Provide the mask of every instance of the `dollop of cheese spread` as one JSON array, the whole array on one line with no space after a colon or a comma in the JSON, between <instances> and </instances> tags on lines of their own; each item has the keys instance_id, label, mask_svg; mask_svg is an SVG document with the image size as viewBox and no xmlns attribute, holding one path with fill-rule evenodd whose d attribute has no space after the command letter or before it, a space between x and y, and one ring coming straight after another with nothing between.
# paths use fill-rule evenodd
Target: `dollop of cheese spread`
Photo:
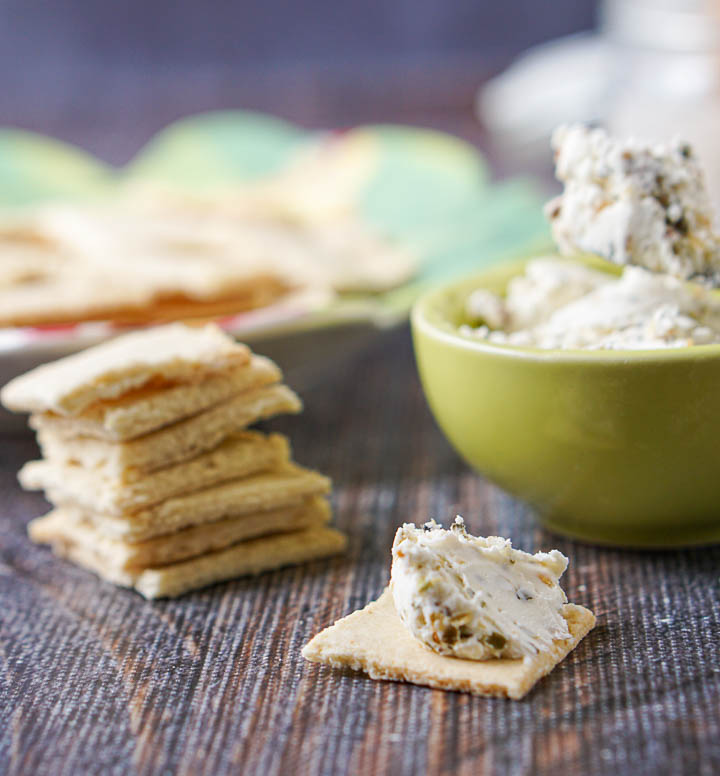
<instances>
[{"instance_id":1,"label":"dollop of cheese spread","mask_svg":"<svg viewBox=\"0 0 720 776\"><path fill-rule=\"evenodd\" d=\"M720 278L720 239L713 225L714 214L701 169L689 144L678 142L668 145L652 145L634 140L619 140L612 138L602 129L592 129L582 125L570 125L557 128L551 141L555 152L557 178L564 183L564 193L547 203L546 213L551 223L554 238L562 254L594 253L618 264L633 264L681 278L701 276L716 284Z\"/></svg>"},{"instance_id":2,"label":"dollop of cheese spread","mask_svg":"<svg viewBox=\"0 0 720 776\"><path fill-rule=\"evenodd\" d=\"M498 344L543 348L584 349L651 349L720 343L720 299L704 287L666 275L656 274L639 267L626 267L620 277L565 260L546 258L528 262L524 274L511 279L504 299L480 288L469 296L465 311L472 325L460 327L462 331Z\"/></svg>"},{"instance_id":3,"label":"dollop of cheese spread","mask_svg":"<svg viewBox=\"0 0 720 776\"><path fill-rule=\"evenodd\" d=\"M419 528L408 522L397 530L392 550L391 590L398 615L414 637L438 653L465 659L484 660L494 658L528 658L550 648L555 640L571 637L561 608L568 601L558 582L568 564L567 558L557 550L532 554L513 549L510 540L498 537L475 537L468 534L459 515L449 531L432 521Z\"/></svg>"}]
</instances>

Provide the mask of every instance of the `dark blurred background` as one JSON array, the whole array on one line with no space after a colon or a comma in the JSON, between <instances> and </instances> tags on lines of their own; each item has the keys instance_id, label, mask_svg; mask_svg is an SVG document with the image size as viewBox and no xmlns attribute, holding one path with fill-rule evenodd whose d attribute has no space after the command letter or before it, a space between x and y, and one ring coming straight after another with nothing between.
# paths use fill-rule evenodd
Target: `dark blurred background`
<instances>
[{"instance_id":1,"label":"dark blurred background","mask_svg":"<svg viewBox=\"0 0 720 776\"><path fill-rule=\"evenodd\" d=\"M402 121L451 130L475 141L483 138L472 109L477 87L530 45L595 26L597 0L355 0L351 2L266 0L252 3L223 0L127 0L113 3L94 0L0 0L0 123L49 133L82 145L112 162L122 163L161 126L185 114L208 109L238 107L269 111L308 126L345 126L370 121Z\"/></svg>"}]
</instances>

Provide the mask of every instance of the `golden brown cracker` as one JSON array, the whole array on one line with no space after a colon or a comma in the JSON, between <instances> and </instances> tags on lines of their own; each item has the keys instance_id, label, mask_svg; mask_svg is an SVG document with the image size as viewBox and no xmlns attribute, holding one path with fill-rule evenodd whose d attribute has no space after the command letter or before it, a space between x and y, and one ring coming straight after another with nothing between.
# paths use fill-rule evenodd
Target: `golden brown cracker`
<instances>
[{"instance_id":1,"label":"golden brown cracker","mask_svg":"<svg viewBox=\"0 0 720 776\"><path fill-rule=\"evenodd\" d=\"M214 448L231 434L242 430L253 423L283 413L299 413L303 405L295 393L285 385L275 384L243 392L200 413L129 441L116 443L90 437L70 436L54 427L51 423L37 421L34 415L30 423L38 429L38 440L45 456L54 459L71 459L90 469L102 468L106 476L129 482L146 474L192 458Z\"/></svg>"},{"instance_id":2,"label":"golden brown cracker","mask_svg":"<svg viewBox=\"0 0 720 776\"><path fill-rule=\"evenodd\" d=\"M242 576L255 575L285 566L303 563L337 554L345 549L348 540L341 532L323 526L240 542L229 547L175 563L135 573L108 567L96 554L69 540L60 540L52 546L55 553L95 573L101 578L118 585L133 588L149 599L172 597L219 582Z\"/></svg>"},{"instance_id":3,"label":"golden brown cracker","mask_svg":"<svg viewBox=\"0 0 720 776\"><path fill-rule=\"evenodd\" d=\"M132 479L128 482L101 466L89 467L72 460L56 461L52 455L44 459L26 463L17 476L25 489L39 489L61 495L63 503L81 504L99 514L121 514L147 508L166 500L204 489L223 482L280 468L289 461L290 450L288 440L282 435L245 431L230 436L216 448L189 460Z\"/></svg>"},{"instance_id":4,"label":"golden brown cracker","mask_svg":"<svg viewBox=\"0 0 720 776\"><path fill-rule=\"evenodd\" d=\"M79 415L69 417L48 413L33 415L32 425L39 430L48 429L66 437L79 436L96 438L111 442L127 441L196 414L242 393L279 382L282 376L280 369L269 359L253 354L249 362L221 373L209 375L201 381L161 387L146 386L109 401L96 403Z\"/></svg>"},{"instance_id":5,"label":"golden brown cracker","mask_svg":"<svg viewBox=\"0 0 720 776\"><path fill-rule=\"evenodd\" d=\"M295 505L307 497L329 494L331 486L330 480L321 474L293 464L286 464L277 470L234 480L170 499L142 510L115 515L94 513L91 495L86 498L87 503L74 503L63 499L64 493L50 489L46 493L53 504L88 514L105 535L130 541L140 541L181 530L189 526L206 524L222 519Z\"/></svg>"},{"instance_id":6,"label":"golden brown cracker","mask_svg":"<svg viewBox=\"0 0 720 776\"><path fill-rule=\"evenodd\" d=\"M70 509L58 508L44 516L31 521L28 527L29 536L34 542L52 544L71 543L93 554L109 569L139 572L143 569L177 562L258 537L321 526L330 521L330 508L326 498L313 497L290 507L238 516L199 526L193 526L174 533L139 542L131 542L106 536L93 520L83 513Z\"/></svg>"},{"instance_id":7,"label":"golden brown cracker","mask_svg":"<svg viewBox=\"0 0 720 776\"><path fill-rule=\"evenodd\" d=\"M0 398L7 408L17 411L43 412L52 411L61 415L76 415L97 401L112 399L151 383L166 385L198 381L205 376L250 361L250 352L247 347L236 342L218 327L211 324L195 328L180 324L171 324L130 333L72 355L38 367L10 381L2 390Z\"/></svg>"}]
</instances>

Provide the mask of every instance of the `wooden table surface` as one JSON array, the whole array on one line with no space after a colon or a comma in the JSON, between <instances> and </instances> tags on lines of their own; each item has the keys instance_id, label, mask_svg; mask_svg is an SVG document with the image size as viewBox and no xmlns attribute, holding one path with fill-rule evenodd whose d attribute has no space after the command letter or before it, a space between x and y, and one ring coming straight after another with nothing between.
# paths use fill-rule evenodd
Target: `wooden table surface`
<instances>
[{"instance_id":1,"label":"wooden table surface","mask_svg":"<svg viewBox=\"0 0 720 776\"><path fill-rule=\"evenodd\" d=\"M346 557L218 585L173 601L148 602L136 594L112 586L28 543L25 523L45 508L40 496L20 492L13 475L23 461L37 454L31 435L5 435L0 446L0 660L0 771L4 774L191 774L394 774L653 774L710 775L720 773L720 547L656 554L599 549L549 535L539 528L532 511L468 470L448 446L430 418L416 375L408 331L389 332L378 346L304 394L307 409L301 417L276 419L270 425L292 437L297 459L333 476L335 523L351 537ZM572 559L565 579L569 599L592 607L599 625L568 658L523 701L483 699L403 684L386 683L305 663L299 649L318 630L376 597L388 580L392 535L401 521L450 518L462 512L474 533L509 535L524 550L557 547Z\"/></svg>"},{"instance_id":2,"label":"wooden table surface","mask_svg":"<svg viewBox=\"0 0 720 776\"><path fill-rule=\"evenodd\" d=\"M20 491L14 472L37 453L31 434L0 434L0 774L79 776L86 774L262 774L467 774L698 775L720 774L720 548L660 553L636 553L594 548L552 536L540 530L530 510L467 469L435 427L418 384L408 331L390 332L366 354L323 373L320 383L303 391L306 409L301 417L276 419L270 426L291 435L297 460L333 476L335 523L351 537L346 557L218 585L174 601L147 602L136 594L116 588L28 543L25 524L47 507L40 496ZM570 599L594 609L599 624L574 653L521 702L482 699L407 685L378 682L303 662L299 649L320 629L378 596L388 579L392 535L402 521L448 520L460 511L474 533L509 535L522 550L558 547L572 559L564 582ZM75 141L116 163L126 160L162 123L196 110L232 106L272 110L309 126L344 126L369 121L403 121L450 130L479 143L486 141L471 112L481 70L460 62L456 68L397 69L381 78L375 70L346 79L341 72L322 79L310 72L243 80L233 71L194 69L188 78L84 76L42 93L24 89L1 106L0 123L15 123Z\"/></svg>"}]
</instances>

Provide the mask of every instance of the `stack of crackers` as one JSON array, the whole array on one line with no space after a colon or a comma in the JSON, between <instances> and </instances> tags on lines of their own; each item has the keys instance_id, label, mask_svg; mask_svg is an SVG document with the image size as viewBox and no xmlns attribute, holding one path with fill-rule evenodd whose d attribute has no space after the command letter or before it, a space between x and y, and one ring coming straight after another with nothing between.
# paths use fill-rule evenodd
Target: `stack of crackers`
<instances>
[{"instance_id":1,"label":"stack of crackers","mask_svg":"<svg viewBox=\"0 0 720 776\"><path fill-rule=\"evenodd\" d=\"M18 477L25 489L42 489L55 509L30 523L29 534L34 541L51 544L55 552L117 584L134 588L148 598L174 596L215 582L332 555L345 549L345 536L328 526L330 480L292 462L287 437L247 430L252 423L282 413L298 413L303 406L295 393L281 382L281 372L273 362L255 354L211 324L200 329L174 324L132 333L36 369L11 381L2 391L1 400L11 410L31 412L30 425L36 430L43 459L25 464Z\"/></svg>"}]
</instances>

